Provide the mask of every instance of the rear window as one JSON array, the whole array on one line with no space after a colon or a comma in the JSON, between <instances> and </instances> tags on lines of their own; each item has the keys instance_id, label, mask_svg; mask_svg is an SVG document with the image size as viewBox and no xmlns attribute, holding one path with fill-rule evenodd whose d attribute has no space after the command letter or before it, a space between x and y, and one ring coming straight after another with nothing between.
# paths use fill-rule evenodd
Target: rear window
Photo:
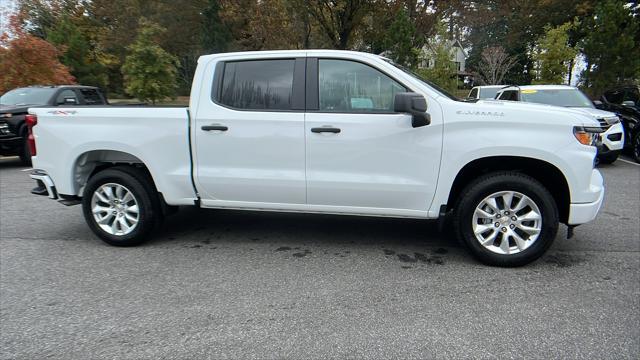
<instances>
[{"instance_id":1,"label":"rear window","mask_svg":"<svg viewBox=\"0 0 640 360\"><path fill-rule=\"evenodd\" d=\"M261 60L234 62L225 63L223 75L221 94L219 98L220 103L237 109L256 110L291 110L292 94L295 59L290 59L277 60Z\"/></svg>"},{"instance_id":2,"label":"rear window","mask_svg":"<svg viewBox=\"0 0 640 360\"><path fill-rule=\"evenodd\" d=\"M96 89L80 89L80 91L84 100L84 103L88 105L103 104L103 101L99 93Z\"/></svg>"}]
</instances>

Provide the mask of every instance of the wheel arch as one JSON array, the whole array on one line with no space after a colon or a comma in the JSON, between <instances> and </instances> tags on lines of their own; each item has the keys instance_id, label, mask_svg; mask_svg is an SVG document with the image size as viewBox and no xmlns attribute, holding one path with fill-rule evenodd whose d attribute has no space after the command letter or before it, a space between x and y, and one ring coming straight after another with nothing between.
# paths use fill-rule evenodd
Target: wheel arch
<instances>
[{"instance_id":1,"label":"wheel arch","mask_svg":"<svg viewBox=\"0 0 640 360\"><path fill-rule=\"evenodd\" d=\"M460 169L455 178L448 196L447 207L447 211L452 210L457 199L468 184L476 178L485 174L497 171L515 171L523 173L539 181L543 186L549 190L555 201L558 209L561 222L566 223L569 217L570 197L569 185L565 176L559 168L548 162L538 159L519 156L490 156L473 160Z\"/></svg>"},{"instance_id":2,"label":"wheel arch","mask_svg":"<svg viewBox=\"0 0 640 360\"><path fill-rule=\"evenodd\" d=\"M147 174L154 185L156 184L150 170L143 161L139 157L128 152L116 150L104 149L87 151L80 154L73 163L72 172L72 177L75 195L81 196L84 187L87 183L90 177L100 171L117 166L129 166L137 168Z\"/></svg>"}]
</instances>

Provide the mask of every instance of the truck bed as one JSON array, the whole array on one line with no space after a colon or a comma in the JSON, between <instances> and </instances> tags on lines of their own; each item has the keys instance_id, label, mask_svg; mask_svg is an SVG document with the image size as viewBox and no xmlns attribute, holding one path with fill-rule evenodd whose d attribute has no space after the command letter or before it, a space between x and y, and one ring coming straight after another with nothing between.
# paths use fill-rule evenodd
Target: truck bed
<instances>
[{"instance_id":1,"label":"truck bed","mask_svg":"<svg viewBox=\"0 0 640 360\"><path fill-rule=\"evenodd\" d=\"M189 131L189 116L187 107L127 106L74 106L76 107L33 108L29 112L38 116L38 124L32 129L36 142L37 155L33 158L34 168L41 169L52 175L54 179L66 180L55 184L59 194L72 195L81 195L82 190L76 179L67 176L73 172L75 166L85 166L89 170L92 161L118 159L144 163L152 174L164 174L153 178L159 192L164 194L171 203L180 204L192 204L196 197L191 180L191 165ZM111 149L102 154L100 149Z\"/></svg>"}]
</instances>

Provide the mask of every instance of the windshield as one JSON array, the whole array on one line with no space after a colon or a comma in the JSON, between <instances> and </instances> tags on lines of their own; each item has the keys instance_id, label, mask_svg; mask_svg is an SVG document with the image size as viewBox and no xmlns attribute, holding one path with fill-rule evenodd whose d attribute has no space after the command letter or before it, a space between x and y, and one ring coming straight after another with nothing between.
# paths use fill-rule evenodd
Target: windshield
<instances>
[{"instance_id":1,"label":"windshield","mask_svg":"<svg viewBox=\"0 0 640 360\"><path fill-rule=\"evenodd\" d=\"M500 88L481 88L480 90L480 94L479 98L482 99L495 99L495 97Z\"/></svg>"},{"instance_id":2,"label":"windshield","mask_svg":"<svg viewBox=\"0 0 640 360\"><path fill-rule=\"evenodd\" d=\"M521 91L521 97L522 101L536 103L568 107L595 108L593 104L582 92L577 89L553 89L533 90L525 89Z\"/></svg>"},{"instance_id":3,"label":"windshield","mask_svg":"<svg viewBox=\"0 0 640 360\"><path fill-rule=\"evenodd\" d=\"M381 58L385 61L416 79L439 94L456 101L462 101L461 99L449 93L449 92L432 82L423 78L419 75L414 72L410 69L403 66L395 63L391 60L386 58Z\"/></svg>"},{"instance_id":4,"label":"windshield","mask_svg":"<svg viewBox=\"0 0 640 360\"><path fill-rule=\"evenodd\" d=\"M0 105L46 105L56 89L50 88L19 88L9 91L0 97Z\"/></svg>"}]
</instances>

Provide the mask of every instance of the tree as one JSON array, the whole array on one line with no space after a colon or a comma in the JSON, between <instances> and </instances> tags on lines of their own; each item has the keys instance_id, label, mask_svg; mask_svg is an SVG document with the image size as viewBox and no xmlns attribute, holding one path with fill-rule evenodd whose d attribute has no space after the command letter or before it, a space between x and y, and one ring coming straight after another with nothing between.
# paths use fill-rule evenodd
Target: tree
<instances>
[{"instance_id":1,"label":"tree","mask_svg":"<svg viewBox=\"0 0 640 360\"><path fill-rule=\"evenodd\" d=\"M418 74L447 90L453 92L457 90L456 68L451 58L452 50L451 43L445 36L446 32L442 28L438 31L438 35L434 36L431 40L427 42L426 47L428 50L428 59L424 59L434 65L432 67L415 70Z\"/></svg>"},{"instance_id":2,"label":"tree","mask_svg":"<svg viewBox=\"0 0 640 360\"><path fill-rule=\"evenodd\" d=\"M64 16L46 32L46 39L57 47L62 50L61 62L68 67L70 71L80 84L96 86L104 88L108 81L105 71L105 66L99 62L98 56L95 49L91 44L85 33L72 20L69 16Z\"/></svg>"},{"instance_id":3,"label":"tree","mask_svg":"<svg viewBox=\"0 0 640 360\"><path fill-rule=\"evenodd\" d=\"M482 59L478 66L479 69L478 78L481 83L488 85L498 85L503 83L505 76L517 61L515 57L509 56L501 46L487 47L482 52Z\"/></svg>"},{"instance_id":4,"label":"tree","mask_svg":"<svg viewBox=\"0 0 640 360\"><path fill-rule=\"evenodd\" d=\"M609 87L632 80L640 78L640 48L638 44L640 40L640 22L637 15L633 14L639 10L626 6L625 2L613 0L607 0L596 4L594 16L582 20L585 36L580 44L587 66L581 77L581 81L587 87L587 91L593 95L598 95Z\"/></svg>"},{"instance_id":5,"label":"tree","mask_svg":"<svg viewBox=\"0 0 640 360\"><path fill-rule=\"evenodd\" d=\"M177 66L177 59L156 44L157 37L165 30L158 25L143 18L139 22L138 34L134 43L126 48L129 52L122 67L126 92L142 101L151 101L154 105L159 100L173 97L177 88L176 80Z\"/></svg>"},{"instance_id":6,"label":"tree","mask_svg":"<svg viewBox=\"0 0 640 360\"><path fill-rule=\"evenodd\" d=\"M569 44L569 31L574 27L573 23L568 22L557 27L545 26L545 35L541 37L536 44L533 57L537 64L536 76L534 82L540 84L564 84L567 80L568 74L571 70L570 65L579 52Z\"/></svg>"},{"instance_id":7,"label":"tree","mask_svg":"<svg viewBox=\"0 0 640 360\"><path fill-rule=\"evenodd\" d=\"M310 14L318 23L324 34L329 40L332 47L336 49L347 49L350 43L351 37L361 24L368 7L372 4L372 0L314 0L307 2L307 7Z\"/></svg>"},{"instance_id":8,"label":"tree","mask_svg":"<svg viewBox=\"0 0 640 360\"><path fill-rule=\"evenodd\" d=\"M202 13L203 20L202 31L202 44L203 50L207 53L217 53L226 51L228 47L231 37L228 27L225 25L220 17L220 4L218 0L209 0L207 6Z\"/></svg>"},{"instance_id":9,"label":"tree","mask_svg":"<svg viewBox=\"0 0 640 360\"><path fill-rule=\"evenodd\" d=\"M7 33L0 35L0 82L0 94L17 87L41 84L75 84L75 78L70 74L69 69L57 59L62 53L51 44L42 39L27 33L22 30L16 17L12 17L10 27L13 37L9 37Z\"/></svg>"},{"instance_id":10,"label":"tree","mask_svg":"<svg viewBox=\"0 0 640 360\"><path fill-rule=\"evenodd\" d=\"M403 9L397 12L395 19L387 31L387 36L385 39L385 47L389 53L391 59L395 62L404 66L413 67L417 66L419 52L413 43L413 37L415 32L415 28L406 11Z\"/></svg>"}]
</instances>

